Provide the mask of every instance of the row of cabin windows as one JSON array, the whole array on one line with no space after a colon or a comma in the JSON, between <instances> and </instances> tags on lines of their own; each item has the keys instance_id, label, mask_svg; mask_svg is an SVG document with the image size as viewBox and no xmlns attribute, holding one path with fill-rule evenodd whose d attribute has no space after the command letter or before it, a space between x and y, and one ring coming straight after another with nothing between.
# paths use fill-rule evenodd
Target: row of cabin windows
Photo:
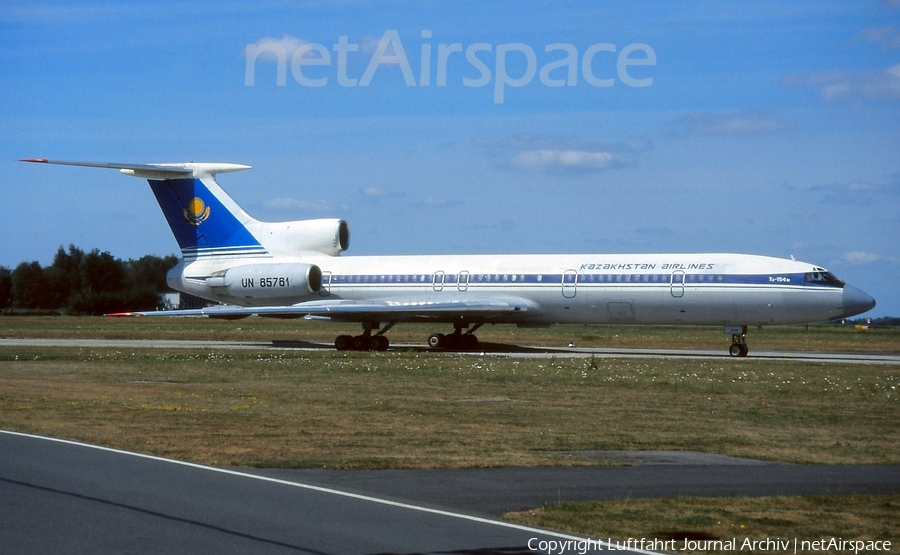
<instances>
[{"instance_id":1,"label":"row of cabin windows","mask_svg":"<svg viewBox=\"0 0 900 555\"><path fill-rule=\"evenodd\" d=\"M330 283L338 284L343 283L351 284L366 283L412 283L431 284L436 283L455 284L461 281L457 274L419 274L417 275L336 275L331 277ZM495 274L476 274L472 275L462 274L463 283L559 283L565 278L566 285L576 284L575 274L555 275ZM673 278L671 274L578 274L577 283L671 283ZM687 274L682 276L684 283L723 282L725 275Z\"/></svg>"}]
</instances>

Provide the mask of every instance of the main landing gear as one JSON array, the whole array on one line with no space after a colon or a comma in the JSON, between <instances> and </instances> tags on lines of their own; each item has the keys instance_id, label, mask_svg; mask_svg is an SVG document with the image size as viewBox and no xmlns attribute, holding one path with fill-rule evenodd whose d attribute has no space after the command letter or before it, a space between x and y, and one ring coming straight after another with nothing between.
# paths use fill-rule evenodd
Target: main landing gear
<instances>
[{"instance_id":1,"label":"main landing gear","mask_svg":"<svg viewBox=\"0 0 900 555\"><path fill-rule=\"evenodd\" d=\"M747 331L747 326L725 326L724 333L732 335L732 343L729 348L729 354L733 357L746 357L749 351L749 349L746 341Z\"/></svg>"},{"instance_id":2,"label":"main landing gear","mask_svg":"<svg viewBox=\"0 0 900 555\"><path fill-rule=\"evenodd\" d=\"M473 333L484 324L478 324L468 331L463 334L462 329L467 328L468 324L457 324L452 334L435 333L429 336L428 341L428 346L433 349L457 350L462 351L469 351L477 349L479 344L478 338Z\"/></svg>"},{"instance_id":3,"label":"main landing gear","mask_svg":"<svg viewBox=\"0 0 900 555\"><path fill-rule=\"evenodd\" d=\"M334 341L335 348L339 351L386 351L390 344L388 339L384 334L396 324L393 322L383 328L379 329L379 322L363 323L364 330L362 334L356 336L340 335ZM468 351L477 349L479 344L478 338L473 333L484 324L477 324L465 333L461 330L468 328L468 324L454 324L454 333L450 334L435 333L428 337L428 346L433 349ZM376 329L377 333L373 334Z\"/></svg>"},{"instance_id":4,"label":"main landing gear","mask_svg":"<svg viewBox=\"0 0 900 555\"><path fill-rule=\"evenodd\" d=\"M372 335L372 331L379 328L379 323L363 323L364 329L362 334L357 336L341 335L336 338L334 343L335 347L338 351L386 351L390 345L389 340L384 334L395 324L392 323L378 331L377 335Z\"/></svg>"}]
</instances>

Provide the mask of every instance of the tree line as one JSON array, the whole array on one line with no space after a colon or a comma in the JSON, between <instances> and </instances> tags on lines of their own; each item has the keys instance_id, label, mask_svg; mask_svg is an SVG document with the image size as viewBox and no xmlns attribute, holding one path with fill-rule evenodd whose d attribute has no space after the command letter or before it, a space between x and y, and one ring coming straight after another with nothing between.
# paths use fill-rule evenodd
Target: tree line
<instances>
[{"instance_id":1,"label":"tree line","mask_svg":"<svg viewBox=\"0 0 900 555\"><path fill-rule=\"evenodd\" d=\"M67 250L60 246L51 265L46 267L35 261L20 263L14 270L0 266L0 309L4 312L58 312L95 315L134 310L153 310L158 306L160 294L168 290L165 274L178 262L174 255L163 257L149 255L124 261L97 249L86 252L71 244Z\"/></svg>"}]
</instances>

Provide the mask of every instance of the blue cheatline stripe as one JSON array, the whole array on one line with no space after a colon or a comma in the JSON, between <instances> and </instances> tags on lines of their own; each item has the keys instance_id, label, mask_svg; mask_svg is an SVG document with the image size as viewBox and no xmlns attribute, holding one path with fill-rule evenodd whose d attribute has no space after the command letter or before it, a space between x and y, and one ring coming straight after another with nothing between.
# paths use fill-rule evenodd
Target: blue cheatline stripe
<instances>
[{"instance_id":1,"label":"blue cheatline stripe","mask_svg":"<svg viewBox=\"0 0 900 555\"><path fill-rule=\"evenodd\" d=\"M174 179L170 180L148 180L152 190L182 251L187 252L227 248L253 248L265 252L259 242L199 179Z\"/></svg>"},{"instance_id":2,"label":"blue cheatline stripe","mask_svg":"<svg viewBox=\"0 0 900 555\"><path fill-rule=\"evenodd\" d=\"M210 248L201 248L197 247L182 249L182 256L188 260L194 260L206 258L224 257L233 258L271 258L270 253L264 248L260 246L256 247L248 246L250 247L232 247Z\"/></svg>"},{"instance_id":3,"label":"blue cheatline stripe","mask_svg":"<svg viewBox=\"0 0 900 555\"><path fill-rule=\"evenodd\" d=\"M565 277L567 286L610 285L658 285L667 286L672 284L672 274L578 274L577 281L569 279L573 274L490 274L474 273L461 280L458 274L439 274L436 282L434 274L342 274L332 273L329 283L333 285L399 284L446 285L544 285L561 286ZM806 281L803 274L754 275L736 274L688 274L682 276L684 281L675 281L674 286L687 286L709 284L738 285L755 285L827 288L836 288L836 285Z\"/></svg>"}]
</instances>

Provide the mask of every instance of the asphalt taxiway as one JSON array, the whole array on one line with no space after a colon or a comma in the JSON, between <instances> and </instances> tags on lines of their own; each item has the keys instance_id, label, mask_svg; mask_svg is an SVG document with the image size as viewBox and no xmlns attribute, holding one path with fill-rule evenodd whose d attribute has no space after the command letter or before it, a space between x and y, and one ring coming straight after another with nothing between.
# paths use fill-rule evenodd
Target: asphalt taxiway
<instances>
[{"instance_id":1,"label":"asphalt taxiway","mask_svg":"<svg viewBox=\"0 0 900 555\"><path fill-rule=\"evenodd\" d=\"M232 554L306 553L317 554L450 553L529 553L529 541L566 541L574 536L537 530L424 504L319 486L294 479L266 477L235 470L213 468L57 440L0 432L0 552L6 554L65 553L118 554L182 553L227 555Z\"/></svg>"},{"instance_id":2,"label":"asphalt taxiway","mask_svg":"<svg viewBox=\"0 0 900 555\"><path fill-rule=\"evenodd\" d=\"M541 542L575 542L557 553L577 553L585 538L501 522L494 516L502 512L573 500L681 495L710 496L833 493L883 493L900 491L900 466L789 465L709 455L672 452L605 452L597 456L628 459L636 466L610 467L351 471L248 469L222 469L49 438L0 431L0 551L6 554L33 553L197 553L236 554L302 553L323 554L445 553L514 554L534 553ZM598 551L604 544L594 544L590 551Z\"/></svg>"},{"instance_id":3,"label":"asphalt taxiway","mask_svg":"<svg viewBox=\"0 0 900 555\"><path fill-rule=\"evenodd\" d=\"M0 346L140 349L138 348L158 349L219 350L253 350L266 349L289 350L334 350L333 344L302 341L224 341L168 340L88 339L15 338L0 338ZM600 348L525 346L485 343L480 349L469 354L488 356L503 356L521 358L645 358L684 359L732 359L724 349L719 351L675 349ZM900 364L900 353L839 353L772 351L751 351L749 359L772 360L798 360L830 363L853 364ZM434 352L423 345L392 345L391 350L416 350Z\"/></svg>"}]
</instances>

